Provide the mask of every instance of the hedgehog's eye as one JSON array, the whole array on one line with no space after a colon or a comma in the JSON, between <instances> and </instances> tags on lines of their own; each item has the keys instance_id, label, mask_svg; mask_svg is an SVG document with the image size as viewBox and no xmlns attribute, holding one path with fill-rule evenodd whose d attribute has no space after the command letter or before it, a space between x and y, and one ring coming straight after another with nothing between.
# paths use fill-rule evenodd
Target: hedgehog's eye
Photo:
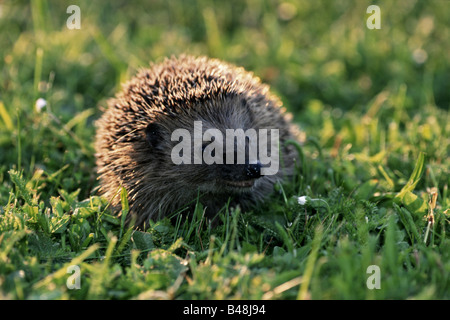
<instances>
[{"instance_id":1,"label":"hedgehog's eye","mask_svg":"<svg viewBox=\"0 0 450 320\"><path fill-rule=\"evenodd\" d=\"M146 128L145 130L146 138L149 144L152 148L157 148L159 144L159 143L162 139L162 128L159 124L155 123L150 123Z\"/></svg>"}]
</instances>

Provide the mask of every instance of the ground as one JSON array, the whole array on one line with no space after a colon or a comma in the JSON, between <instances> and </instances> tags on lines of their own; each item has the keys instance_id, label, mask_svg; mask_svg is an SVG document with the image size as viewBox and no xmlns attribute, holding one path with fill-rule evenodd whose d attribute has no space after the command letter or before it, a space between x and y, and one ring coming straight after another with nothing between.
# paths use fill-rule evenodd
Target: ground
<instances>
[{"instance_id":1,"label":"ground","mask_svg":"<svg viewBox=\"0 0 450 320\"><path fill-rule=\"evenodd\" d=\"M0 3L0 239L0 299L418 299L450 299L450 195L448 190L450 161L450 60L450 3L443 1L233 1L76 1L80 14L79 29L70 29L77 17L64 1L8 1ZM181 214L176 222L164 220L151 223L144 232L126 226L124 219L128 209L125 191L122 195L122 216L113 216L107 200L98 196L93 145L94 123L109 98L140 68L169 55L185 53L216 57L247 68L271 86L307 137L303 145L296 144L301 161L294 179L279 186L267 202L251 212L224 207L223 224L213 229L202 218L202 205L198 202L193 221L186 222ZM368 28L376 13L365 10L373 4L379 5L380 30Z\"/></svg>"}]
</instances>

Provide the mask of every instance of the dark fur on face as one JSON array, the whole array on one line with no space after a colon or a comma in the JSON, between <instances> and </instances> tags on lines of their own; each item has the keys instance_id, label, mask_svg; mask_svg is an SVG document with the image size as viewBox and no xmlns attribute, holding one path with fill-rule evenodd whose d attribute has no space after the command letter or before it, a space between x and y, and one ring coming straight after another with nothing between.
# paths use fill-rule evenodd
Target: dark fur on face
<instances>
[{"instance_id":1,"label":"dark fur on face","mask_svg":"<svg viewBox=\"0 0 450 320\"><path fill-rule=\"evenodd\" d=\"M122 185L128 192L130 212L136 219L136 225L142 226L150 219L155 220L171 214L191 203L200 195L200 200L206 208L207 215L211 218L231 199L231 204L238 204L245 210L262 200L273 191L274 184L279 180L293 173L296 155L292 146L284 144L289 139L296 139L297 129L290 124L279 100L269 93L268 87L251 74L242 69L215 59L182 56L165 60L142 71L124 86L121 92L108 102L108 108L97 123L97 132L95 145L101 193L112 201L113 206L120 207L120 197L114 196ZM202 121L203 132L211 127L225 133L226 129L279 129L281 161L283 165L276 175L260 176L261 163L227 164L174 164L171 159L171 150L179 141L171 141L172 131L181 128L193 133L195 121Z\"/></svg>"}]
</instances>

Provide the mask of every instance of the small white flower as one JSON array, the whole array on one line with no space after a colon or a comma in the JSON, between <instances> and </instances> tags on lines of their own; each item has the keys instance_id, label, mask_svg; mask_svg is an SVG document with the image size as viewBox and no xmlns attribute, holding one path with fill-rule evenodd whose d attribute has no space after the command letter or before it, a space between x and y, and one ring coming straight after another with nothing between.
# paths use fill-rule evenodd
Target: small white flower
<instances>
[{"instance_id":1,"label":"small white flower","mask_svg":"<svg viewBox=\"0 0 450 320\"><path fill-rule=\"evenodd\" d=\"M305 205L307 201L307 197L306 196L302 196L297 198L298 204L303 205Z\"/></svg>"},{"instance_id":2,"label":"small white flower","mask_svg":"<svg viewBox=\"0 0 450 320\"><path fill-rule=\"evenodd\" d=\"M47 105L47 101L45 99L41 98L37 99L37 100L35 104L35 107L37 112L41 112Z\"/></svg>"},{"instance_id":3,"label":"small white flower","mask_svg":"<svg viewBox=\"0 0 450 320\"><path fill-rule=\"evenodd\" d=\"M308 204L313 205L317 205L322 202L330 213L330 208L328 204L325 200L319 198L315 199L313 199L308 196L300 196L302 197L297 197L297 201L299 205L304 205L308 203Z\"/></svg>"}]
</instances>

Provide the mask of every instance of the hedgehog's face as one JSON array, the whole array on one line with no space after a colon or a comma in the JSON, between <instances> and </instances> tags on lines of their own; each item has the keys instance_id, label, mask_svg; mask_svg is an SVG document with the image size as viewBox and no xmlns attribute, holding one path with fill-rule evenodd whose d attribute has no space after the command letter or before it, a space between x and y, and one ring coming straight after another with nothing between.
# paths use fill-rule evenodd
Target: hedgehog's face
<instances>
[{"instance_id":1,"label":"hedgehog's face","mask_svg":"<svg viewBox=\"0 0 450 320\"><path fill-rule=\"evenodd\" d=\"M191 114L182 117L183 122L179 121L180 117L174 119L150 123L145 130L147 142L151 149L149 157L156 158L161 162L158 166L166 176L168 181L174 179L178 185L183 184L194 192L229 193L251 192L253 188L262 183L273 180L262 175L264 168L258 155L257 136L251 134L257 132L252 126L252 118L250 114L237 114L235 109L231 114L225 108L214 114ZM236 117L231 119L230 114Z\"/></svg>"}]
</instances>

